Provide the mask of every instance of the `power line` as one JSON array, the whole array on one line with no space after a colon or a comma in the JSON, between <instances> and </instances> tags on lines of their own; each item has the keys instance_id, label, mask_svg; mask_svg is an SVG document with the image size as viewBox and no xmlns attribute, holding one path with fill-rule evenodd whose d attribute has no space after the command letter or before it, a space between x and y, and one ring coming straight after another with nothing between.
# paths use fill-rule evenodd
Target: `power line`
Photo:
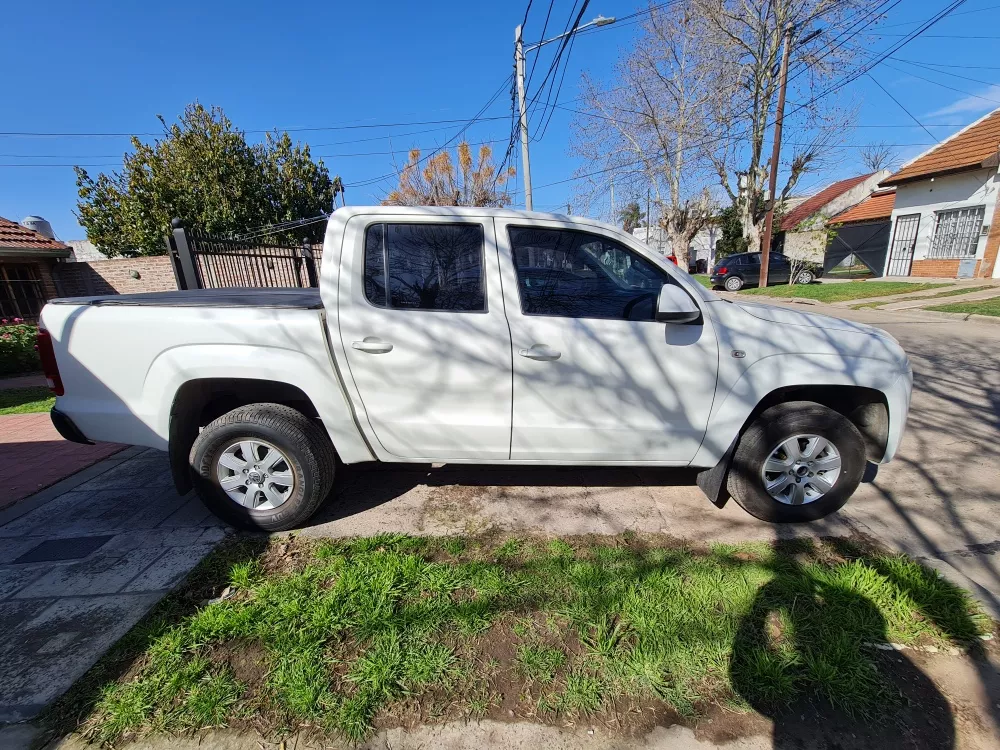
<instances>
[{"instance_id":1,"label":"power line","mask_svg":"<svg viewBox=\"0 0 1000 750\"><path fill-rule=\"evenodd\" d=\"M867 77L893 101L918 125L929 135L937 141L939 140L932 133L897 99L868 72Z\"/></svg>"},{"instance_id":2,"label":"power line","mask_svg":"<svg viewBox=\"0 0 1000 750\"><path fill-rule=\"evenodd\" d=\"M953 77L990 86L994 86L998 85L996 82L986 81L969 77L943 70L938 70L922 63L912 62L899 59L901 58L892 57L893 60L905 63L923 68L932 72L949 75Z\"/></svg>"},{"instance_id":3,"label":"power line","mask_svg":"<svg viewBox=\"0 0 1000 750\"><path fill-rule=\"evenodd\" d=\"M310 132L385 128L421 125L440 124L452 124L468 122L464 119L433 120L334 126L290 128L275 128L268 130L240 130L241 133L265 134L276 132ZM163 136L164 132L154 133L140 133L56 132L10 131L0 131L0 136L13 137L102 137ZM475 117L475 121L486 121L505 120L506 117L480 117Z\"/></svg>"},{"instance_id":4,"label":"power line","mask_svg":"<svg viewBox=\"0 0 1000 750\"><path fill-rule=\"evenodd\" d=\"M995 104L1000 104L1000 100L986 97L951 86L900 68L885 63L885 67L910 76L952 91L962 94L966 96L975 98Z\"/></svg>"}]
</instances>

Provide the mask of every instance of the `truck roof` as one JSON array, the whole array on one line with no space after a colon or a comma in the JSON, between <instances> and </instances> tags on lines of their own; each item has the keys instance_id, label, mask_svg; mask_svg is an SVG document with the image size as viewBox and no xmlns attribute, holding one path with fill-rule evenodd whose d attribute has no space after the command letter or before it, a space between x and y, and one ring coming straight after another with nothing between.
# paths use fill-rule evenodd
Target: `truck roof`
<instances>
[{"instance_id":1,"label":"truck roof","mask_svg":"<svg viewBox=\"0 0 1000 750\"><path fill-rule=\"evenodd\" d=\"M586 217L546 212L521 210L505 208L449 206L391 206L375 205L373 206L348 206L339 208L330 215L331 220L346 221L356 215L389 214L396 216L402 215L423 216L456 216L522 219L567 221L594 226L599 226L621 232L621 229L600 221Z\"/></svg>"}]
</instances>

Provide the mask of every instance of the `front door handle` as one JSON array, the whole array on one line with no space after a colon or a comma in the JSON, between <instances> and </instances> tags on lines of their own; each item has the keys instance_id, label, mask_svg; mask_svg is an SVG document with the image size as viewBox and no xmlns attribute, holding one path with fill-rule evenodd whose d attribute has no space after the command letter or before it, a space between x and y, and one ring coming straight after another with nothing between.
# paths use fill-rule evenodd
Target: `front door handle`
<instances>
[{"instance_id":1,"label":"front door handle","mask_svg":"<svg viewBox=\"0 0 1000 750\"><path fill-rule=\"evenodd\" d=\"M366 337L365 340L352 342L352 348L361 351L376 354L387 353L393 350L393 344L381 340L376 337Z\"/></svg>"},{"instance_id":2,"label":"front door handle","mask_svg":"<svg viewBox=\"0 0 1000 750\"><path fill-rule=\"evenodd\" d=\"M526 358L542 361L551 361L558 360L562 353L544 344L535 344L529 348L519 350L519 355Z\"/></svg>"}]
</instances>

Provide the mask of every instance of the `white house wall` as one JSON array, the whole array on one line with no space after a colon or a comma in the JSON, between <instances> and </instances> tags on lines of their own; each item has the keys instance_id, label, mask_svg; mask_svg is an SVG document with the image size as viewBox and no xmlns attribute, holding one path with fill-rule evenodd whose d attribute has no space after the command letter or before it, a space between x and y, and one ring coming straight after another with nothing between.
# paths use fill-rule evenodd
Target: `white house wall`
<instances>
[{"instance_id":1,"label":"white house wall","mask_svg":"<svg viewBox=\"0 0 1000 750\"><path fill-rule=\"evenodd\" d=\"M944 176L897 186L894 206L891 218L893 235L898 217L919 213L920 218L913 258L914 263L928 260L934 231L936 212L972 207L984 206L984 226L992 220L1000 182L1000 176L995 168L991 168ZM981 231L975 257L980 260L984 256L987 237ZM887 255L886 272L890 263L892 234L890 240L890 251ZM997 264L993 277L999 277L1000 264ZM912 275L920 275L917 271Z\"/></svg>"}]
</instances>

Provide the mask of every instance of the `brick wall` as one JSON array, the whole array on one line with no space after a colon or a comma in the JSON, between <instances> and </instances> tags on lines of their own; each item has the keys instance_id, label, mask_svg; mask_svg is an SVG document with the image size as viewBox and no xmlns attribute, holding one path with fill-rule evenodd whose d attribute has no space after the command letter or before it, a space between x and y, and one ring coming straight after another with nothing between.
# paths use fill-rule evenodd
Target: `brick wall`
<instances>
[{"instance_id":1,"label":"brick wall","mask_svg":"<svg viewBox=\"0 0 1000 750\"><path fill-rule=\"evenodd\" d=\"M169 257L165 256L115 259L100 261L61 263L54 267L54 277L62 296L83 296L133 293L176 290L177 286Z\"/></svg>"},{"instance_id":2,"label":"brick wall","mask_svg":"<svg viewBox=\"0 0 1000 750\"><path fill-rule=\"evenodd\" d=\"M910 276L923 277L957 278L960 260L956 259L925 259L925 260L913 260ZM977 260L974 276L978 275L978 273L981 261Z\"/></svg>"}]
</instances>

